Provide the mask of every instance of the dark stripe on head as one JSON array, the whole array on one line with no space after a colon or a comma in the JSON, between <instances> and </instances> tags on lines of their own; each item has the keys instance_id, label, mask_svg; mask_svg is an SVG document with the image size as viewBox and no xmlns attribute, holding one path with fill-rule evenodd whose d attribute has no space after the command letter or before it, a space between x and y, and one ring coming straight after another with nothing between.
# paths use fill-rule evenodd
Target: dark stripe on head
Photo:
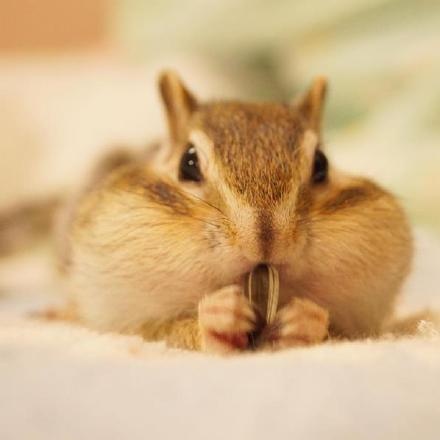
<instances>
[{"instance_id":1,"label":"dark stripe on head","mask_svg":"<svg viewBox=\"0 0 440 440\"><path fill-rule=\"evenodd\" d=\"M356 186L344 189L333 198L327 201L321 208L321 212L325 214L330 214L338 211L342 209L349 208L360 204L364 202L368 202L377 197L380 197L383 193L373 184L365 181L362 186Z\"/></svg>"},{"instance_id":2,"label":"dark stripe on head","mask_svg":"<svg viewBox=\"0 0 440 440\"><path fill-rule=\"evenodd\" d=\"M261 252L263 256L263 259L268 259L271 253L274 235L271 212L265 211L261 211L258 216L257 226L259 233L258 235L260 240Z\"/></svg>"},{"instance_id":3,"label":"dark stripe on head","mask_svg":"<svg viewBox=\"0 0 440 440\"><path fill-rule=\"evenodd\" d=\"M212 103L205 105L195 121L198 127L212 140L216 157L223 171L223 177L230 188L252 206L263 208L276 205L291 189L292 183L296 177L298 164L296 152L304 130L301 119L291 106L279 104L245 104L237 102L223 102L219 104Z\"/></svg>"},{"instance_id":4,"label":"dark stripe on head","mask_svg":"<svg viewBox=\"0 0 440 440\"><path fill-rule=\"evenodd\" d=\"M146 170L137 167L129 170L121 176L119 183L124 189L128 190L132 193L137 193L148 200L154 202L163 207L171 209L174 213L182 215L189 215L191 212L191 202L186 195L181 192L177 187L172 184L153 176Z\"/></svg>"},{"instance_id":5,"label":"dark stripe on head","mask_svg":"<svg viewBox=\"0 0 440 440\"><path fill-rule=\"evenodd\" d=\"M171 209L178 214L185 215L189 214L190 210L188 205L186 203L186 198L178 189L167 183L163 181L158 181L151 183L144 187L147 193L148 198L156 202L166 206Z\"/></svg>"}]
</instances>

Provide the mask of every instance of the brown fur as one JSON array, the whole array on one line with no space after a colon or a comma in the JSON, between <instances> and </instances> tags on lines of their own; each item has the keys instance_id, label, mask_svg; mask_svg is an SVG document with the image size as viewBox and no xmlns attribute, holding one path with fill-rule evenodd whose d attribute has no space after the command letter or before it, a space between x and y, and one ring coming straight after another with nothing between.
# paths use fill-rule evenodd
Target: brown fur
<instances>
[{"instance_id":1,"label":"brown fur","mask_svg":"<svg viewBox=\"0 0 440 440\"><path fill-rule=\"evenodd\" d=\"M363 203L368 204L384 196L385 194L383 190L373 183L367 180L361 180L359 183L353 182L353 185L342 189L336 192L334 195L327 198L320 208L321 213L324 215L330 215L344 209L349 209L355 206L363 204Z\"/></svg>"},{"instance_id":2,"label":"brown fur","mask_svg":"<svg viewBox=\"0 0 440 440\"><path fill-rule=\"evenodd\" d=\"M161 208L170 210L173 214L180 215L191 215L191 202L185 194L174 185L161 179L156 179L144 168L135 165L128 169L121 175L121 179L115 183L116 190L135 191L147 199Z\"/></svg>"},{"instance_id":3,"label":"brown fur","mask_svg":"<svg viewBox=\"0 0 440 440\"><path fill-rule=\"evenodd\" d=\"M295 158L296 149L300 141L303 125L301 117L295 109L288 105L276 104L252 104L227 102L223 103L205 105L195 117L194 127L200 127L213 140L216 154L224 170L227 183L236 191L238 195L243 197L252 205L269 207L278 201L289 191L293 176L292 171L297 165ZM259 163L262 167L255 167Z\"/></svg>"},{"instance_id":4,"label":"brown fur","mask_svg":"<svg viewBox=\"0 0 440 440\"><path fill-rule=\"evenodd\" d=\"M21 205L11 207L0 212L0 257L8 255L26 248L33 244L40 238L46 236L48 231L52 230L53 217L60 204L60 199L57 197L52 197L45 200L39 200Z\"/></svg>"},{"instance_id":5,"label":"brown fur","mask_svg":"<svg viewBox=\"0 0 440 440\"><path fill-rule=\"evenodd\" d=\"M225 102L199 103L175 75L168 72L160 77L160 88L166 111L170 133L169 139L149 158L138 156L105 173L81 195L72 212L70 225L66 234L70 249L69 280L79 319L88 325L103 330L138 332L151 339L165 338L170 344L218 353L241 351L256 320L253 310L241 294L243 278L255 265L263 262L274 265L280 271L280 338L273 342L274 348L284 348L308 341L314 343L323 340L328 333L350 337L377 335L392 311L395 299L410 266L412 252L411 235L404 213L392 195L368 180L343 174L330 166L328 181L314 185L311 179L314 151L319 147L321 115L326 82L318 79L308 92L294 104ZM179 162L189 142L195 143L204 177L200 183L179 181Z\"/></svg>"}]
</instances>

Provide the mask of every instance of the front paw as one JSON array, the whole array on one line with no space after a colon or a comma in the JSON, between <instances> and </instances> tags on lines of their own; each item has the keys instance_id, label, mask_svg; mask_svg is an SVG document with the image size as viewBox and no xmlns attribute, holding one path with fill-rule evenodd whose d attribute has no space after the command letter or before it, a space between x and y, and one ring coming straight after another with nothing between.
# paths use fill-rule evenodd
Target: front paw
<instances>
[{"instance_id":1,"label":"front paw","mask_svg":"<svg viewBox=\"0 0 440 440\"><path fill-rule=\"evenodd\" d=\"M325 340L328 335L329 319L329 315L327 311L318 305L307 299L299 298L295 298L279 311L273 323L266 328L263 335L262 347L276 350L300 346L316 344Z\"/></svg>"},{"instance_id":2,"label":"front paw","mask_svg":"<svg viewBox=\"0 0 440 440\"><path fill-rule=\"evenodd\" d=\"M202 350L206 352L218 354L232 354L246 349L249 345L249 334L255 330L258 321L257 314L253 307L244 295L241 287L233 285L225 287L203 298L199 304L198 315L199 325L201 333Z\"/></svg>"}]
</instances>

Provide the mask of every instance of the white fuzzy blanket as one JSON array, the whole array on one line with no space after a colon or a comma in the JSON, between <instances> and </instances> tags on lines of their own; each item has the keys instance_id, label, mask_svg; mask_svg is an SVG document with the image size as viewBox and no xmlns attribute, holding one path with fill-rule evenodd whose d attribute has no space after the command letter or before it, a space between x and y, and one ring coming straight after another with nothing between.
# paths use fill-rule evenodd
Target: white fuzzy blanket
<instances>
[{"instance_id":1,"label":"white fuzzy blanket","mask_svg":"<svg viewBox=\"0 0 440 440\"><path fill-rule=\"evenodd\" d=\"M253 354L224 359L167 349L162 343L144 343L140 338L97 333L67 324L40 322L27 316L27 311L51 299L21 294L0 298L0 440L101 439L254 439L440 439L440 335L432 326L422 323L420 336L410 339L335 343L271 354ZM419 252L414 275L408 284L403 310L415 310L422 306L440 308L438 293L440 245L427 235L418 238Z\"/></svg>"}]
</instances>

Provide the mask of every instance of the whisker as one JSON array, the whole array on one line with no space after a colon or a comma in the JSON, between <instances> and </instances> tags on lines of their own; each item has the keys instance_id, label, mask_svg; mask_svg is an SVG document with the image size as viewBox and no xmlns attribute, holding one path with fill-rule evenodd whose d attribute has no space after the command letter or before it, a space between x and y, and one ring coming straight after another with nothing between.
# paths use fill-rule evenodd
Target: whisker
<instances>
[{"instance_id":1,"label":"whisker","mask_svg":"<svg viewBox=\"0 0 440 440\"><path fill-rule=\"evenodd\" d=\"M193 198L214 209L220 213L226 218L225 214L224 213L221 209L207 201L193 194L188 194L190 198Z\"/></svg>"}]
</instances>

